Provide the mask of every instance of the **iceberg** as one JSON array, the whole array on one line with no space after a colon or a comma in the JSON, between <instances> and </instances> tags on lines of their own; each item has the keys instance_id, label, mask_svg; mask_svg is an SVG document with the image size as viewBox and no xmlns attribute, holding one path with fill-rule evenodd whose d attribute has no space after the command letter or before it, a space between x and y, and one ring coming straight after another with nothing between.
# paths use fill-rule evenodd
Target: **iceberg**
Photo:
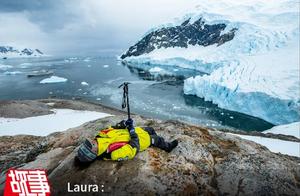
<instances>
[{"instance_id":1,"label":"iceberg","mask_svg":"<svg viewBox=\"0 0 300 196\"><path fill-rule=\"evenodd\" d=\"M138 55L134 50L137 45L131 47L121 58L132 66L148 66L152 64L161 68L173 66L189 69L206 73L205 75L195 75L184 80L184 93L197 96L213 102L222 108L240 112L261 118L276 125L300 121L300 97L299 42L299 15L298 2L294 0L280 1L276 0L266 1L259 0L251 1L246 0L240 1L218 1L214 0L200 4L193 12L182 17L184 23L170 23L170 26L176 26L180 29L184 29L185 25L199 21L203 22L202 29L207 25L222 24L226 26L218 36L224 35L234 30L234 37L224 42L219 43L207 44L190 44L191 40L184 37L180 40L181 47L171 44L175 40L170 40L166 43L160 41L165 35L154 37L155 31L152 35L148 44L153 50ZM217 36L213 30L208 36ZM180 32L172 31L179 36L182 36ZM163 29L169 25L160 27L164 33ZM217 26L209 26L214 29ZM186 39L186 43L181 42Z\"/></svg>"},{"instance_id":2,"label":"iceberg","mask_svg":"<svg viewBox=\"0 0 300 196\"><path fill-rule=\"evenodd\" d=\"M11 68L14 67L10 65L0 64L0 70L6 70Z\"/></svg>"},{"instance_id":3,"label":"iceberg","mask_svg":"<svg viewBox=\"0 0 300 196\"><path fill-rule=\"evenodd\" d=\"M20 74L23 72L17 71L7 71L3 73L5 74L3 75L15 75Z\"/></svg>"},{"instance_id":4,"label":"iceberg","mask_svg":"<svg viewBox=\"0 0 300 196\"><path fill-rule=\"evenodd\" d=\"M66 82L68 80L66 78L55 76L51 76L51 77L44 79L40 81L41 84L54 83Z\"/></svg>"},{"instance_id":5,"label":"iceberg","mask_svg":"<svg viewBox=\"0 0 300 196\"><path fill-rule=\"evenodd\" d=\"M84 81L83 81L82 80L81 85L86 86L90 85L86 82Z\"/></svg>"}]
</instances>

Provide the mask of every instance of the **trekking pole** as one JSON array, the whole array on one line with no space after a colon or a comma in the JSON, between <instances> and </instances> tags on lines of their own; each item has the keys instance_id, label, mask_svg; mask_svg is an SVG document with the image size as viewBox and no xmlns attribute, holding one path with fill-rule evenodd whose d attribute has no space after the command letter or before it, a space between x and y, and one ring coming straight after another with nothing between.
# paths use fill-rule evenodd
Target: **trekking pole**
<instances>
[{"instance_id":1,"label":"trekking pole","mask_svg":"<svg viewBox=\"0 0 300 196\"><path fill-rule=\"evenodd\" d=\"M126 108L127 107L128 120L129 118L130 120L130 113L129 98L129 93L128 84L130 84L129 82L125 82L119 86L119 88L123 87L123 92L122 105L122 109Z\"/></svg>"}]
</instances>

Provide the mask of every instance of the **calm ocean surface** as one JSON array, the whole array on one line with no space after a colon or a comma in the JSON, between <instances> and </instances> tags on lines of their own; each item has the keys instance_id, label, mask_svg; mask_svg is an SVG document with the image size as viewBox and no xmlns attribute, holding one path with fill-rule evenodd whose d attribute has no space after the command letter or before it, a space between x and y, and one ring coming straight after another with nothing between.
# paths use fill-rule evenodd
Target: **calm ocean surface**
<instances>
[{"instance_id":1,"label":"calm ocean surface","mask_svg":"<svg viewBox=\"0 0 300 196\"><path fill-rule=\"evenodd\" d=\"M231 127L249 131L255 130L260 131L270 128L272 124L257 118L243 114L222 109L213 104L195 96L188 96L183 94L183 78L201 74L191 70L169 67L171 68L165 68L171 76L162 75L154 72L150 73L141 69L137 69L119 62L115 56L103 56L101 57L51 57L20 59L12 59L0 60L0 100L17 99L36 99L52 97L71 99L81 99L103 104L112 107L117 108L121 108L122 90L117 87L125 81L132 83L129 87L131 111L145 116L163 119L173 119L180 120L211 127ZM40 81L51 76L36 77L28 78L27 75L35 71L46 70L53 71L55 76L66 78L68 82L45 84L41 84ZM82 85L82 81L88 83L88 85Z\"/></svg>"}]
</instances>

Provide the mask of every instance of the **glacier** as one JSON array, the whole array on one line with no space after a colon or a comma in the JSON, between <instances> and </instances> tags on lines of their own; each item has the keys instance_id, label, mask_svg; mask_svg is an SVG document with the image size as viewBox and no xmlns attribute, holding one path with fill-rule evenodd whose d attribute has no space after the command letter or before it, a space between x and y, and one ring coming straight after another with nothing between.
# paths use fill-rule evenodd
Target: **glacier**
<instances>
[{"instance_id":1,"label":"glacier","mask_svg":"<svg viewBox=\"0 0 300 196\"><path fill-rule=\"evenodd\" d=\"M240 112L261 118L276 125L300 121L300 97L299 42L299 2L295 0L273 0L267 1L257 0L251 1L247 0L237 1L232 0L222 1L213 0L199 4L192 12L182 17L181 22L188 18L190 23L200 18L207 24L226 24L226 28L222 31L222 35L234 28L237 30L233 39L221 45L214 44L208 46L190 45L186 48L177 47L157 48L151 52L136 56L125 57L124 61L137 66L153 64L162 68L171 66L191 69L206 73L205 75L199 75L188 78L184 81L184 93L197 96L213 102L222 108ZM166 24L170 26L178 24L178 19L173 23Z\"/></svg>"}]
</instances>

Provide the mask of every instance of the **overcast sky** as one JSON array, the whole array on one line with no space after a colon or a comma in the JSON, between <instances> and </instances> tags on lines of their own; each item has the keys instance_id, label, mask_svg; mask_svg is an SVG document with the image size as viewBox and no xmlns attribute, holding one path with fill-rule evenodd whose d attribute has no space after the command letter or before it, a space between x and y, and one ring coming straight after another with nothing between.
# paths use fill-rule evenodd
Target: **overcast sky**
<instances>
[{"instance_id":1,"label":"overcast sky","mask_svg":"<svg viewBox=\"0 0 300 196\"><path fill-rule=\"evenodd\" d=\"M25 47L39 48L49 54L87 54L91 53L95 54L102 51L116 50L124 50L134 43L151 28L161 24L172 21L175 17L180 16L193 9L199 0L0 0L0 45L9 45Z\"/></svg>"}]
</instances>

